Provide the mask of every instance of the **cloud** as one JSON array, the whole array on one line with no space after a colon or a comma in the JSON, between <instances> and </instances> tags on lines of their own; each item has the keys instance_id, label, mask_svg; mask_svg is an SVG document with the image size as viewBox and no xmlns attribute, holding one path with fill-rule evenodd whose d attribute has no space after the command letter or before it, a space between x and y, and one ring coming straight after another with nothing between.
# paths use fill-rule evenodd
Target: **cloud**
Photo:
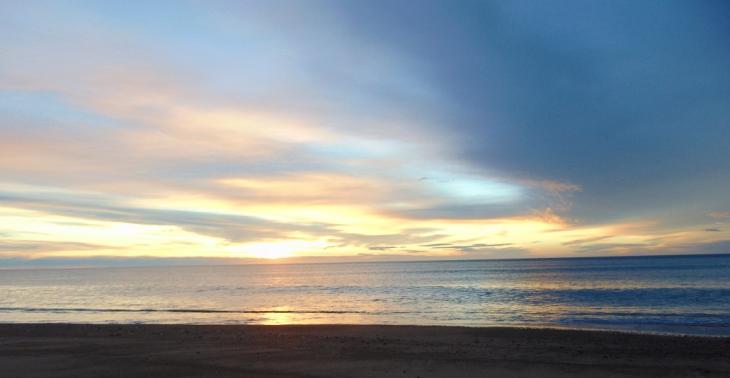
<instances>
[{"instance_id":1,"label":"cloud","mask_svg":"<svg viewBox=\"0 0 730 378\"><path fill-rule=\"evenodd\" d=\"M398 248L400 247L394 246L369 246L368 248L369 250L378 251L385 251Z\"/></svg>"},{"instance_id":2,"label":"cloud","mask_svg":"<svg viewBox=\"0 0 730 378\"><path fill-rule=\"evenodd\" d=\"M713 218L720 219L730 218L730 212L726 211L714 211L707 213L707 215Z\"/></svg>"},{"instance_id":3,"label":"cloud","mask_svg":"<svg viewBox=\"0 0 730 378\"><path fill-rule=\"evenodd\" d=\"M96 250L113 250L118 248L112 246L75 242L66 242L35 240L18 240L6 239L0 241L0 252L9 253L19 255L25 254L29 252L36 253L65 252L73 251Z\"/></svg>"},{"instance_id":4,"label":"cloud","mask_svg":"<svg viewBox=\"0 0 730 378\"><path fill-rule=\"evenodd\" d=\"M267 262L261 259L221 258L192 258L170 257L151 257L91 256L89 257L44 257L29 259L21 257L0 257L0 269L26 268L30 267L35 268L74 268L105 267L128 266L154 266L189 265L197 266L204 265L249 264L254 263L259 264Z\"/></svg>"},{"instance_id":5,"label":"cloud","mask_svg":"<svg viewBox=\"0 0 730 378\"><path fill-rule=\"evenodd\" d=\"M720 240L716 241L699 243L689 243L672 246L671 251L675 253L696 254L723 254L730 253L730 240Z\"/></svg>"},{"instance_id":6,"label":"cloud","mask_svg":"<svg viewBox=\"0 0 730 378\"><path fill-rule=\"evenodd\" d=\"M608 255L617 254L621 255L632 254L640 254L652 251L651 245L643 243L594 243L596 244L581 245L578 251L581 255Z\"/></svg>"},{"instance_id":7,"label":"cloud","mask_svg":"<svg viewBox=\"0 0 730 378\"><path fill-rule=\"evenodd\" d=\"M469 248L461 250L461 256L471 259L504 259L523 258L536 257L531 251L523 248L497 247L478 247L476 248Z\"/></svg>"},{"instance_id":8,"label":"cloud","mask_svg":"<svg viewBox=\"0 0 730 378\"><path fill-rule=\"evenodd\" d=\"M687 254L721 254L730 253L730 240L716 240L718 241L700 242L680 242L667 245L656 241L654 242L649 241L645 243L601 243L582 246L575 252L581 255L613 255L617 254L624 255L664 255Z\"/></svg>"},{"instance_id":9,"label":"cloud","mask_svg":"<svg viewBox=\"0 0 730 378\"><path fill-rule=\"evenodd\" d=\"M727 187L730 155L723 141L730 139L730 129L726 127L730 97L725 89L730 83L724 69L730 62L730 53L725 47L726 28L722 20L728 8L716 2L697 3L648 1L639 3L626 1L600 3L571 1L549 4L510 2L468 2L455 7L436 1L420 3L417 12L406 2L392 2L382 8L353 4L350 21L375 41L386 40L397 49L420 61L445 99L440 110L455 119L444 126L463 136L458 155L474 164L510 177L573 183L582 189L572 199L574 216L584 222L614 221L635 214L659 217L673 209L674 217L690 217L692 211L728 203L722 188ZM693 125L695 131L687 133L687 125Z\"/></svg>"},{"instance_id":10,"label":"cloud","mask_svg":"<svg viewBox=\"0 0 730 378\"><path fill-rule=\"evenodd\" d=\"M567 246L578 245L596 242L599 241L613 237L613 235L600 235L602 236L598 236L589 238L577 239L564 242L562 244Z\"/></svg>"},{"instance_id":11,"label":"cloud","mask_svg":"<svg viewBox=\"0 0 730 378\"><path fill-rule=\"evenodd\" d=\"M115 199L107 197L89 197L73 198L67 194L65 199L60 199L55 196L6 193L0 193L0 205L32 210L72 218L139 224L176 226L191 232L225 239L232 242L285 238L288 233L299 232L324 233L333 232L324 225L314 224L284 224L253 217L189 211L143 208L115 204Z\"/></svg>"},{"instance_id":12,"label":"cloud","mask_svg":"<svg viewBox=\"0 0 730 378\"><path fill-rule=\"evenodd\" d=\"M730 104L724 4L679 2L541 3L420 1L416 8L410 1L367 2L189 2L176 5L173 18L166 5L153 3L3 3L0 7L0 33L17 36L0 41L5 58L0 65L0 195L5 221L0 238L15 238L45 222L49 245L15 245L29 252L73 246L91 253L95 244L93 234L71 241L60 223L106 222L155 231L155 238L144 243L190 243L210 252L218 247L244 251L239 244L256 243L257 250L326 244L321 251L333 254L443 254L478 256L584 253L636 253L711 241L723 235L700 215L725 220L728 200L730 153L726 147ZM647 220L640 232L619 226ZM156 229L157 225L176 229L170 234Z\"/></svg>"},{"instance_id":13,"label":"cloud","mask_svg":"<svg viewBox=\"0 0 730 378\"><path fill-rule=\"evenodd\" d=\"M448 243L435 243L429 244L423 246L435 249L451 249L458 250L462 252L468 252L481 249L488 248L493 248L504 247L514 245L511 243L497 243L493 244L481 243L477 243L461 245Z\"/></svg>"}]
</instances>

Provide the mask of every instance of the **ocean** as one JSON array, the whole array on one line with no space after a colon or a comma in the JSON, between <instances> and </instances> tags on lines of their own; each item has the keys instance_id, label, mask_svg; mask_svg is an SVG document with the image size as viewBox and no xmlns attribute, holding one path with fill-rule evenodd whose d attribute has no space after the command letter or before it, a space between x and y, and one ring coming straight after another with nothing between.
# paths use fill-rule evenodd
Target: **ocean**
<instances>
[{"instance_id":1,"label":"ocean","mask_svg":"<svg viewBox=\"0 0 730 378\"><path fill-rule=\"evenodd\" d=\"M730 335L730 255L679 256L456 261L249 265L0 270L0 322L161 323L210 324L314 324L319 323L487 326L511 325L544 327L589 328L681 334Z\"/></svg>"}]
</instances>

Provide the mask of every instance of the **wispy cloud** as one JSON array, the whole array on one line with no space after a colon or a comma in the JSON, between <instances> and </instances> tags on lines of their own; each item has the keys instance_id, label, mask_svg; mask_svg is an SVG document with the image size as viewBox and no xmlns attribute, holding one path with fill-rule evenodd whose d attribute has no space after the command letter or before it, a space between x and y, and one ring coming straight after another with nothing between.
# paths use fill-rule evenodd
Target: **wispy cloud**
<instances>
[{"instance_id":1,"label":"wispy cloud","mask_svg":"<svg viewBox=\"0 0 730 378\"><path fill-rule=\"evenodd\" d=\"M730 211L714 211L707 213L707 215L713 218L719 219L723 219L730 218Z\"/></svg>"}]
</instances>

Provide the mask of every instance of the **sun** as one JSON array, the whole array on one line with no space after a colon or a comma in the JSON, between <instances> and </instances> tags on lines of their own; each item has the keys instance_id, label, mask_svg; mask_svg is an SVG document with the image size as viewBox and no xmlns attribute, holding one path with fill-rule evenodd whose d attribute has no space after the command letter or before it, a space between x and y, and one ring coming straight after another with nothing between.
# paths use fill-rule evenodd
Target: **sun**
<instances>
[{"instance_id":1,"label":"sun","mask_svg":"<svg viewBox=\"0 0 730 378\"><path fill-rule=\"evenodd\" d=\"M289 257L293 256L295 251L294 251L287 245L278 244L274 243L263 243L258 245L247 247L247 254L252 257L256 258L271 259L277 259Z\"/></svg>"},{"instance_id":2,"label":"sun","mask_svg":"<svg viewBox=\"0 0 730 378\"><path fill-rule=\"evenodd\" d=\"M235 254L241 257L247 257L265 259L278 259L299 256L321 249L327 246L326 241L320 240L306 241L308 240L282 240L280 241L262 242L246 243L227 247L226 250Z\"/></svg>"}]
</instances>

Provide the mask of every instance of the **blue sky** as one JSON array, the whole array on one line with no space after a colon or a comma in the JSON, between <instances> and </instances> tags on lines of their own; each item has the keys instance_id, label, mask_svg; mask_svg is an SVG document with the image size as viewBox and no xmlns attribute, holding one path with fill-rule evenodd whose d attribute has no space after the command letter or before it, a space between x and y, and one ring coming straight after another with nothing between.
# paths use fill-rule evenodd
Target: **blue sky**
<instances>
[{"instance_id":1,"label":"blue sky","mask_svg":"<svg viewBox=\"0 0 730 378\"><path fill-rule=\"evenodd\" d=\"M37 264L62 261L172 260L287 258L357 259L400 258L480 258L729 252L730 188L730 90L729 7L725 1L590 1L238 1L124 2L62 1L1 4L0 18L0 50L0 264Z\"/></svg>"}]
</instances>

